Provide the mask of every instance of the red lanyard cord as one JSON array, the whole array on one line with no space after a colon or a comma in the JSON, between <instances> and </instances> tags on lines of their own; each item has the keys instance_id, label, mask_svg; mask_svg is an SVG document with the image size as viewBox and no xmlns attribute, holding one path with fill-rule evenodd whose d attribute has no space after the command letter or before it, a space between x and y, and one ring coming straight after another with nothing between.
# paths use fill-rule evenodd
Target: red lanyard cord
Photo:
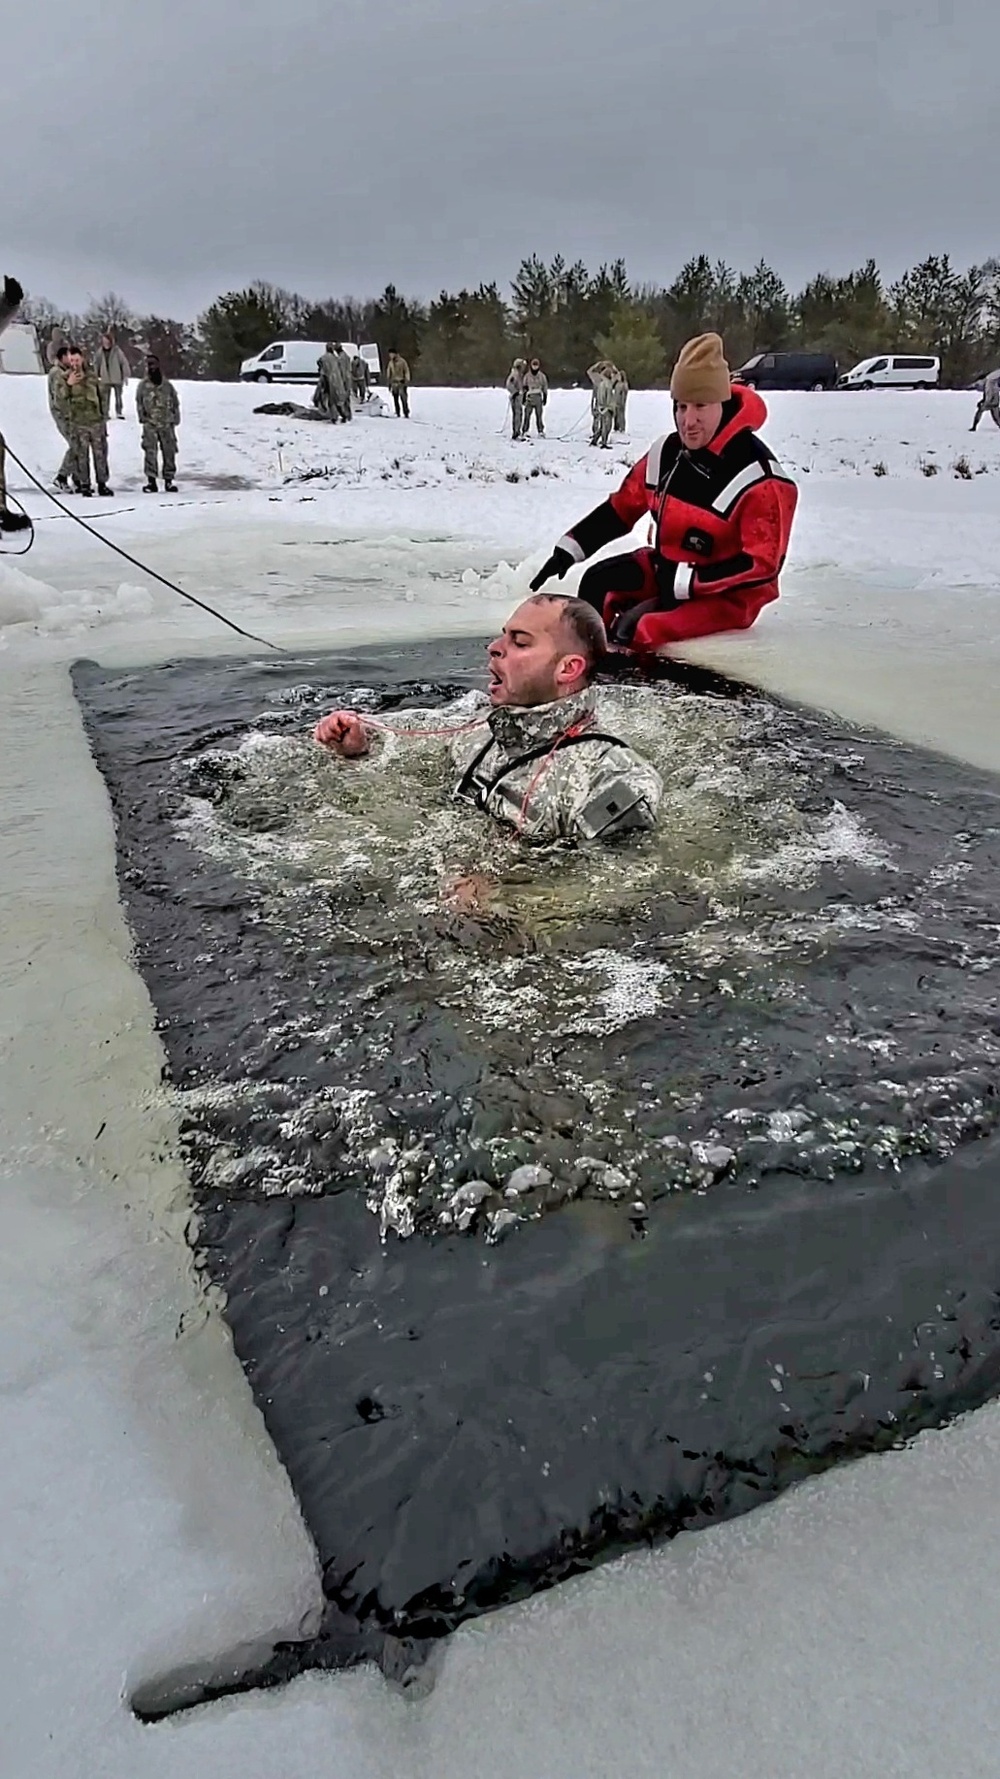
<instances>
[{"instance_id":1,"label":"red lanyard cord","mask_svg":"<svg viewBox=\"0 0 1000 1779\"><path fill-rule=\"evenodd\" d=\"M582 734L595 720L595 713L591 712L556 737L552 747L539 764L530 781L521 804L515 828L517 836L522 835L529 802L541 778L551 763L557 750L564 744Z\"/></svg>"},{"instance_id":2,"label":"red lanyard cord","mask_svg":"<svg viewBox=\"0 0 1000 1779\"><path fill-rule=\"evenodd\" d=\"M438 729L412 728L398 728L365 714L361 720L365 725L385 734L401 738L448 738L458 736L486 725L488 721L487 715L461 725Z\"/></svg>"}]
</instances>

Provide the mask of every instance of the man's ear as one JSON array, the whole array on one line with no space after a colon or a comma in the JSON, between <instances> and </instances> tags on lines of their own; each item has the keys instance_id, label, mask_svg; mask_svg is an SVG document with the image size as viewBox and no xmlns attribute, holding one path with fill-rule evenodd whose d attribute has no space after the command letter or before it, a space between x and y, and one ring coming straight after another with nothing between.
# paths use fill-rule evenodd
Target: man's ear
<instances>
[{"instance_id":1,"label":"man's ear","mask_svg":"<svg viewBox=\"0 0 1000 1779\"><path fill-rule=\"evenodd\" d=\"M587 671L587 660L581 653L571 653L561 659L556 670L556 677L560 684L573 684L577 679L585 678Z\"/></svg>"}]
</instances>

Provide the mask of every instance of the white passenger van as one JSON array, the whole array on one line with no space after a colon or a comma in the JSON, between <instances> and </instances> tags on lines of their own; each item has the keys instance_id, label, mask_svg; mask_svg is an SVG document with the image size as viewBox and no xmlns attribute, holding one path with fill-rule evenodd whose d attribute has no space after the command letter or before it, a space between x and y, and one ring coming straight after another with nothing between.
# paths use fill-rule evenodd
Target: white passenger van
<instances>
[{"instance_id":1,"label":"white passenger van","mask_svg":"<svg viewBox=\"0 0 1000 1779\"><path fill-rule=\"evenodd\" d=\"M869 389L879 387L914 388L930 388L938 385L940 374L940 358L933 356L889 354L864 359L839 379L837 387L844 389Z\"/></svg>"},{"instance_id":2,"label":"white passenger van","mask_svg":"<svg viewBox=\"0 0 1000 1779\"><path fill-rule=\"evenodd\" d=\"M263 383L276 382L290 383L315 382L317 375L317 361L326 352L326 342L294 340L273 342L260 353L242 362L240 369L240 380ZM379 356L377 345L365 345L360 348L345 340L340 342L349 360L359 353L368 363L372 381L377 380L379 373Z\"/></svg>"}]
</instances>

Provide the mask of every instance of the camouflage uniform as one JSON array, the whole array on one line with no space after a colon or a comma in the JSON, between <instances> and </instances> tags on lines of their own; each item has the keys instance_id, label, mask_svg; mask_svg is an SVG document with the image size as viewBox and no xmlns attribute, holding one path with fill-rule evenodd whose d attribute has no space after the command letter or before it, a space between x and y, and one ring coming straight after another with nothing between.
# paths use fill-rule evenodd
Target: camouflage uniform
<instances>
[{"instance_id":1,"label":"camouflage uniform","mask_svg":"<svg viewBox=\"0 0 1000 1779\"><path fill-rule=\"evenodd\" d=\"M1000 427L1000 370L995 370L985 377L983 389L971 429L975 431L983 415L988 411L996 424Z\"/></svg>"},{"instance_id":2,"label":"camouflage uniform","mask_svg":"<svg viewBox=\"0 0 1000 1779\"><path fill-rule=\"evenodd\" d=\"M172 484L176 471L176 457L177 447L176 428L181 419L179 399L174 385L165 377L156 385L148 375L140 381L136 395L136 410L141 425L145 473L149 482L154 482L159 474L158 453L162 454L163 478L166 484Z\"/></svg>"},{"instance_id":3,"label":"camouflage uniform","mask_svg":"<svg viewBox=\"0 0 1000 1779\"><path fill-rule=\"evenodd\" d=\"M95 370L100 387L105 420L109 416L112 392L114 393L117 417L123 417L123 390L131 375L131 364L123 350L116 342L109 348L100 348L95 359Z\"/></svg>"},{"instance_id":4,"label":"camouflage uniform","mask_svg":"<svg viewBox=\"0 0 1000 1779\"><path fill-rule=\"evenodd\" d=\"M390 353L385 373L387 387L393 398L396 417L402 416L409 418L409 409L408 392L410 380L410 373L407 361L399 353Z\"/></svg>"},{"instance_id":5,"label":"camouflage uniform","mask_svg":"<svg viewBox=\"0 0 1000 1779\"><path fill-rule=\"evenodd\" d=\"M65 375L60 383L55 385L52 394L56 414L62 422L69 442L71 461L70 473L79 493L92 491L90 467L91 455L98 489L106 489L108 481L107 437L99 384L94 372L86 367L80 381L72 384Z\"/></svg>"},{"instance_id":6,"label":"camouflage uniform","mask_svg":"<svg viewBox=\"0 0 1000 1779\"><path fill-rule=\"evenodd\" d=\"M369 384L369 368L365 359L359 353L351 362L351 378L355 397L361 405L367 400Z\"/></svg>"},{"instance_id":7,"label":"camouflage uniform","mask_svg":"<svg viewBox=\"0 0 1000 1779\"><path fill-rule=\"evenodd\" d=\"M613 425L616 432L624 433L627 429L627 400L629 392L629 386L627 378L624 372L615 367L612 380L615 386L615 407Z\"/></svg>"},{"instance_id":8,"label":"camouflage uniform","mask_svg":"<svg viewBox=\"0 0 1000 1779\"><path fill-rule=\"evenodd\" d=\"M350 365L345 353L339 348L324 353L318 361L319 379L316 394L316 405L329 414L331 420L349 421L351 417L351 386Z\"/></svg>"},{"instance_id":9,"label":"camouflage uniform","mask_svg":"<svg viewBox=\"0 0 1000 1779\"><path fill-rule=\"evenodd\" d=\"M352 383L351 362L339 344L333 354L337 369L339 398L338 409L341 420L347 423L353 419L353 412L351 399Z\"/></svg>"},{"instance_id":10,"label":"camouflage uniform","mask_svg":"<svg viewBox=\"0 0 1000 1779\"><path fill-rule=\"evenodd\" d=\"M606 366L589 372L593 385L592 410L593 418L592 445L609 448L611 432L615 414L617 391L610 369Z\"/></svg>"},{"instance_id":11,"label":"camouflage uniform","mask_svg":"<svg viewBox=\"0 0 1000 1779\"><path fill-rule=\"evenodd\" d=\"M548 399L548 382L544 372L540 370L536 371L529 368L524 374L523 383L524 416L523 425L523 436L528 437L531 418L534 414L538 434L544 437L543 411Z\"/></svg>"},{"instance_id":12,"label":"camouflage uniform","mask_svg":"<svg viewBox=\"0 0 1000 1779\"><path fill-rule=\"evenodd\" d=\"M47 377L50 412L58 430L68 446L55 477L56 484L65 486L73 472L74 462L74 453L67 424L61 416L57 400L57 393L61 385L65 385L65 372L61 363L56 362L52 365Z\"/></svg>"},{"instance_id":13,"label":"camouflage uniform","mask_svg":"<svg viewBox=\"0 0 1000 1779\"><path fill-rule=\"evenodd\" d=\"M523 396L524 388L524 373L526 369L526 361L522 358L516 358L512 364L511 370L506 381L506 389L510 400L512 433L512 439L516 440L520 438L523 430L524 412Z\"/></svg>"},{"instance_id":14,"label":"camouflage uniform","mask_svg":"<svg viewBox=\"0 0 1000 1779\"><path fill-rule=\"evenodd\" d=\"M590 687L570 697L534 707L492 707L484 694L480 702L483 724L455 736L448 750L459 775L452 794L516 829L521 838L534 843L608 841L653 827L662 794L662 782L655 768L604 727L614 720L613 708L598 710L596 688ZM406 711L407 723L438 729L447 725L449 710ZM454 714L465 726L469 720L469 701L466 697ZM587 740L570 738L577 727Z\"/></svg>"}]
</instances>

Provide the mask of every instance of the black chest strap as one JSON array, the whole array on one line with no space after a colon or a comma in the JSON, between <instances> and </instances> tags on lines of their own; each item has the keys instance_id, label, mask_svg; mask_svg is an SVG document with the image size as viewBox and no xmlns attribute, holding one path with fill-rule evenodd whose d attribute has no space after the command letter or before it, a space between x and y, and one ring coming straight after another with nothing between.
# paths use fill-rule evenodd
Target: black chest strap
<instances>
[{"instance_id":1,"label":"black chest strap","mask_svg":"<svg viewBox=\"0 0 1000 1779\"><path fill-rule=\"evenodd\" d=\"M554 742L545 742L508 761L492 778L482 782L476 782L475 774L491 750L499 745L492 735L476 754L462 773L454 793L456 798L471 795L479 809L486 809L489 798L505 778L527 765L560 752L569 747L590 742L602 742L621 747L626 745L618 737L606 732L592 730L582 734L569 735Z\"/></svg>"}]
</instances>

